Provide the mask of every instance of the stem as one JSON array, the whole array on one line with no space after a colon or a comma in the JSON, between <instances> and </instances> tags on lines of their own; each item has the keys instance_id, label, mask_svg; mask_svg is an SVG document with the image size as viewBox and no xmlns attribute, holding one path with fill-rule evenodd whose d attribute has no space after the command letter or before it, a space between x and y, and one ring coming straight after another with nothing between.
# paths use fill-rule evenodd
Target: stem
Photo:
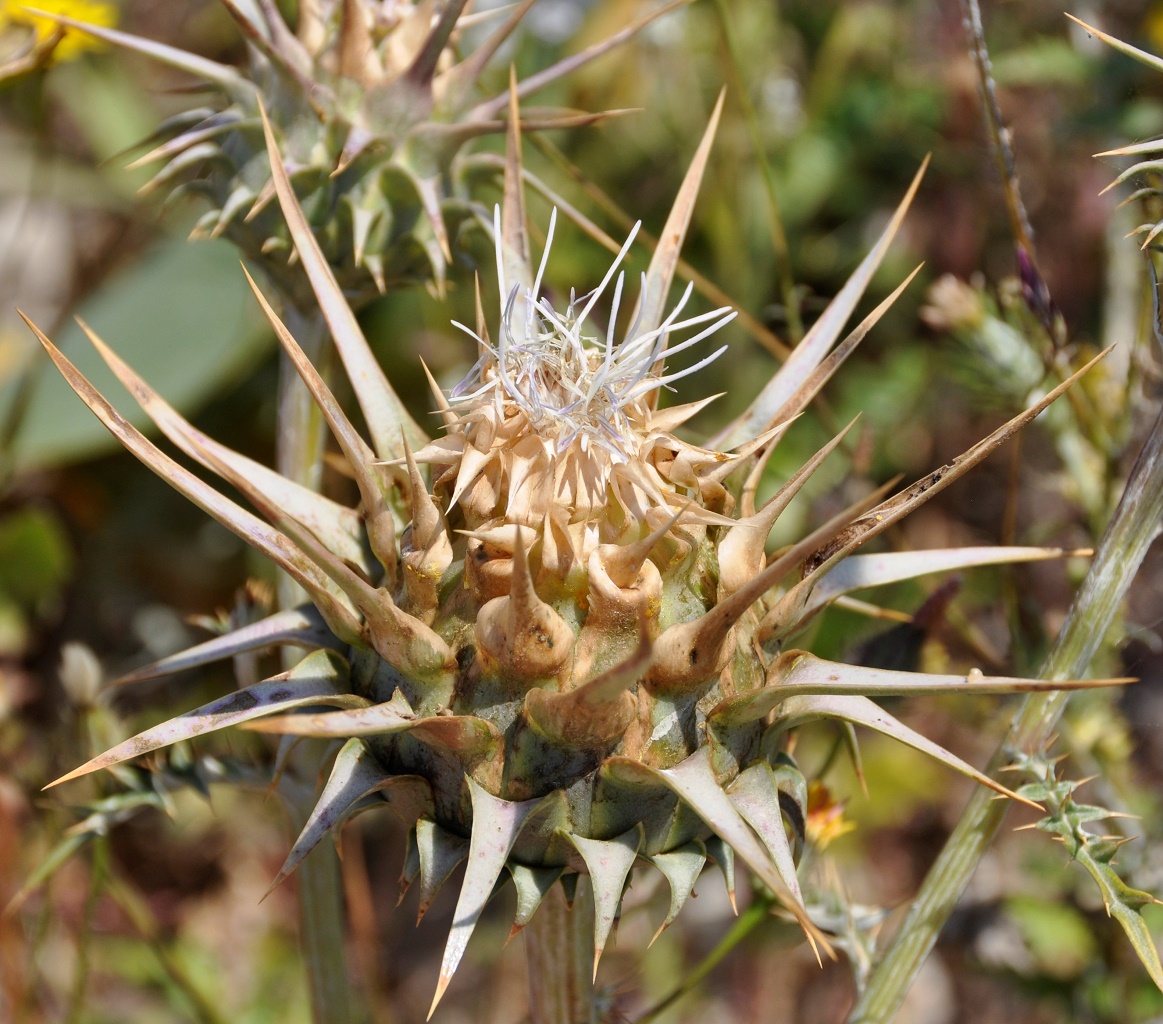
<instances>
[{"instance_id":1,"label":"stem","mask_svg":"<svg viewBox=\"0 0 1163 1024\"><path fill-rule=\"evenodd\" d=\"M312 1006L312 1020L317 1024L348 1024L355 1019L345 953L346 934L342 877L337 853L332 842L323 842L316 846L296 870L298 885L300 942L308 977ZM327 747L326 740L312 740L298 745L291 761L303 782L313 782ZM315 803L315 786L302 787L301 797L288 806L296 836L308 818Z\"/></svg>"},{"instance_id":2,"label":"stem","mask_svg":"<svg viewBox=\"0 0 1163 1024\"><path fill-rule=\"evenodd\" d=\"M276 450L276 466L281 475L313 490L320 491L326 440L325 425L322 414L285 353L280 353L278 391ZM305 315L291 301L283 301L281 313L286 324L307 357L326 379L331 346L322 314L318 310ZM284 609L303 603L307 598L301 588L285 574L279 574L278 603Z\"/></svg>"},{"instance_id":3,"label":"stem","mask_svg":"<svg viewBox=\"0 0 1163 1024\"><path fill-rule=\"evenodd\" d=\"M699 986L721 961L761 923L770 916L771 905L767 900L757 896L752 904L738 919L720 942L684 979L671 993L637 1019L634 1024L647 1024L657 1019L676 1002Z\"/></svg>"},{"instance_id":4,"label":"stem","mask_svg":"<svg viewBox=\"0 0 1163 1024\"><path fill-rule=\"evenodd\" d=\"M312 1018L315 1024L350 1024L354 1017L345 952L346 935L342 878L337 854L331 843L320 843L297 868L300 938L312 1003ZM280 361L276 463L281 475L315 490L320 489L326 440L324 418L285 353ZM287 806L296 835L313 809L315 785L327 744L324 740L297 743L290 760L291 770L301 784ZM283 302L284 321L309 359L326 378L330 344L321 312L304 315L293 302ZM285 610L307 599L299 586L284 574L279 574L278 603ZM284 655L297 660L298 654L285 649Z\"/></svg>"},{"instance_id":5,"label":"stem","mask_svg":"<svg viewBox=\"0 0 1163 1024\"><path fill-rule=\"evenodd\" d=\"M572 907L567 905L562 885L554 885L546 895L525 931L530 1017L531 1024L600 1024L599 1010L592 978L594 939L593 905L588 877L581 875Z\"/></svg>"},{"instance_id":6,"label":"stem","mask_svg":"<svg viewBox=\"0 0 1163 1024\"><path fill-rule=\"evenodd\" d=\"M1163 524L1163 416L1160 412L1133 467L1121 500L1040 675L1047 679L1078 678L1086 674L1147 551ZM981 857L1001 826L1009 804L979 786L925 881L898 931L876 964L867 986L849 1018L849 1024L886 1024L891 1020L973 874ZM993 776L1008 763L1011 750L1034 750L1047 744L1070 695L1061 692L1027 695L1010 730L989 764L988 772Z\"/></svg>"}]
</instances>

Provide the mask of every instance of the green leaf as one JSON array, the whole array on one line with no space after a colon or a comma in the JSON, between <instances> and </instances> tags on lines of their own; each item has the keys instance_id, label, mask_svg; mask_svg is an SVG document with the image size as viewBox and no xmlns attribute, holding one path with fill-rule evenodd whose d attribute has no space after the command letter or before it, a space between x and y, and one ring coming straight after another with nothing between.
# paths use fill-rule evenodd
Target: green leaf
<instances>
[{"instance_id":1,"label":"green leaf","mask_svg":"<svg viewBox=\"0 0 1163 1024\"><path fill-rule=\"evenodd\" d=\"M1141 962L1156 985L1163 991L1163 965L1148 926L1140 912L1141 907L1158 902L1151 894L1132 889L1121 880L1109 863L1102 863L1094 858L1086 847L1081 847L1075 857L1091 875L1098 885L1107 911L1122 927Z\"/></svg>"},{"instance_id":2,"label":"green leaf","mask_svg":"<svg viewBox=\"0 0 1163 1024\"><path fill-rule=\"evenodd\" d=\"M251 299L233 247L225 242L206 242L193 245L177 238L156 245L131 267L113 277L78 308L77 312L180 411L189 412L246 372L269 347L269 335ZM82 404L60 376L45 372L37 382L14 449L20 466L43 468L104 454L118 444ZM122 410L132 407L127 394L73 322L58 331L58 345L103 394ZM144 427L150 421L142 412L126 417L136 426ZM9 396L0 391L0 407L6 405Z\"/></svg>"}]
</instances>

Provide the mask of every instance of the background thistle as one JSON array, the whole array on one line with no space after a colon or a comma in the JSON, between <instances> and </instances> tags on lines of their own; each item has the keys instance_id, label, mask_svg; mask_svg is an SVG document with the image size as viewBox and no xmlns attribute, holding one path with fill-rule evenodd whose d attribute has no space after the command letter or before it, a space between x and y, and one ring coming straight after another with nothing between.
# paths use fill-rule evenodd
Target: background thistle
<instances>
[{"instance_id":1,"label":"background thistle","mask_svg":"<svg viewBox=\"0 0 1163 1024\"><path fill-rule=\"evenodd\" d=\"M130 166L161 166L143 189L198 193L211 203L194 228L194 236L226 237L263 268L287 298L305 309L309 302L301 273L291 266L291 243L277 208L259 120L260 106L269 112L292 181L312 228L349 302L357 309L391 286L422 281L442 290L460 223L473 215L464 188L455 182L454 158L466 141L503 130L504 95L490 98L479 95L480 76L534 3L524 0L509 9L468 17L466 0L454 0L439 7L409 2L384 4L368 0L315 0L301 4L294 31L273 2L223 4L246 38L249 63L244 72L165 45L56 13L59 24L151 57L203 80L218 98L217 105L193 107L158 126L150 149ZM550 84L618 46L656 18L687 1L673 0L584 51L536 74L516 87L521 98ZM527 110L527 129L588 125L608 115L549 108ZM459 56L457 42L462 32L483 22L490 29L473 52Z\"/></svg>"}]
</instances>

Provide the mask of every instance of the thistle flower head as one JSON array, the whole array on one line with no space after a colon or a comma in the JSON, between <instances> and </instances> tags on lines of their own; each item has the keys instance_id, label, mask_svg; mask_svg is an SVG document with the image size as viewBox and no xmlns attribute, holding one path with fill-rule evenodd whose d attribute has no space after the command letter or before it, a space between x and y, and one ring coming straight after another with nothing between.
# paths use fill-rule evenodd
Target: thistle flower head
<instances>
[{"instance_id":1,"label":"thistle flower head","mask_svg":"<svg viewBox=\"0 0 1163 1024\"><path fill-rule=\"evenodd\" d=\"M678 915L707 859L720 865L733 895L736 858L765 882L819 946L826 942L795 872L809 814L808 784L787 752L787 735L808 721L838 720L884 733L1011 797L1018 796L881 710L872 696L1097 685L888 671L828 662L783 646L815 613L848 592L946 569L1061 556L1049 548L984 548L861 555L858 549L975 465L1067 388L1073 377L963 455L890 498L875 494L770 558L765 549L768 532L790 500L844 439L842 431L757 508L754 488L771 447L887 307L891 297L842 340L839 334L898 228L920 176L852 280L741 415L702 447L679 440L673 433L698 405L658 410L659 392L683 375L665 370L666 357L698 343L730 318L726 309L682 320L686 300L663 312L717 120L717 108L645 273L631 324L616 344L624 281L618 269L634 235L597 288L558 312L541 292L547 256L534 273L523 218L519 137L511 120L504 209L494 217L501 305L493 342L479 316L477 365L450 397L433 388L446 434L431 440L409 416L372 355L294 192L268 127L266 137L279 204L370 429L366 443L256 285L256 297L338 441L361 491L358 508L342 507L217 444L190 426L94 335L99 351L172 442L239 490L266 521L222 496L127 425L42 333L39 339L80 396L133 453L288 572L310 595L314 606L287 611L134 674L139 678L282 642L315 649L295 670L156 726L95 758L59 782L231 724L274 733L345 739L317 805L279 875L283 879L326 834L368 803L388 803L412 825L403 881L420 889L421 915L459 861L468 861L437 988L438 1001L495 886L507 871L519 894L514 931L526 924L549 886L589 874L595 903L595 971L635 862L659 869L672 887L664 928ZM588 326L612 284L606 331Z\"/></svg>"},{"instance_id":2,"label":"thistle flower head","mask_svg":"<svg viewBox=\"0 0 1163 1024\"><path fill-rule=\"evenodd\" d=\"M728 308L679 319L693 292L690 285L664 321L646 329L639 309L620 340L616 340L626 274L619 269L638 231L637 224L600 283L580 298L572 289L565 310L557 311L541 288L551 249L557 212L552 213L545 249L532 285L506 284L501 210L495 208L494 230L501 301L495 345L485 333L455 324L476 341L480 354L476 364L450 394L452 449L445 441L417 454L417 461L440 464L459 443L461 456L437 481L458 479L465 454L470 452L480 473L496 477L500 493L467 504L467 514L473 526L495 520L538 527L554 509L567 510L570 523L586 525L581 552L587 556L601 534L599 527L612 500L624 511L619 521L645 521L649 510L662 507L668 515L683 502L666 469L676 456L720 461L718 453L703 452L675 437L671 429L686 413L656 410L659 390L703 368L727 351L724 345L686 369L667 373L666 358L699 344L735 317ZM594 326L598 305L614 281L604 331ZM679 342L671 337L702 328Z\"/></svg>"}]
</instances>

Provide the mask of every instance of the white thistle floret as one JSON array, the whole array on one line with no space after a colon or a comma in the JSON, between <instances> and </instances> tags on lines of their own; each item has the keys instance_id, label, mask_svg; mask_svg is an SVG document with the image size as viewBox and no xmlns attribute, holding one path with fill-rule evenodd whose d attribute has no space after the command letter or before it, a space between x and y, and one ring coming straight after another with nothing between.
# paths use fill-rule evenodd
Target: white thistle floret
<instances>
[{"instance_id":1,"label":"white thistle floret","mask_svg":"<svg viewBox=\"0 0 1163 1024\"><path fill-rule=\"evenodd\" d=\"M557 312L540 290L554 234L557 210L552 211L545 248L532 288L506 284L499 207L493 212L501 314L496 346L459 322L453 324L474 338L483 350L480 359L451 393L451 402L469 410L489 405L519 409L553 454L559 456L576 443L584 454L596 445L614 462L624 464L638 457L648 432L651 393L704 368L726 351L726 344L693 365L667 375L664 360L705 340L737 316L728 306L678 321L693 291L690 284L667 319L655 329L638 334L637 316L618 344L614 339L626 274L618 269L641 227L637 222L598 287L579 298L572 292L565 312ZM604 339L582 332L587 320L612 280L616 281ZM709 323L701 332L677 344L667 344L672 333Z\"/></svg>"}]
</instances>

